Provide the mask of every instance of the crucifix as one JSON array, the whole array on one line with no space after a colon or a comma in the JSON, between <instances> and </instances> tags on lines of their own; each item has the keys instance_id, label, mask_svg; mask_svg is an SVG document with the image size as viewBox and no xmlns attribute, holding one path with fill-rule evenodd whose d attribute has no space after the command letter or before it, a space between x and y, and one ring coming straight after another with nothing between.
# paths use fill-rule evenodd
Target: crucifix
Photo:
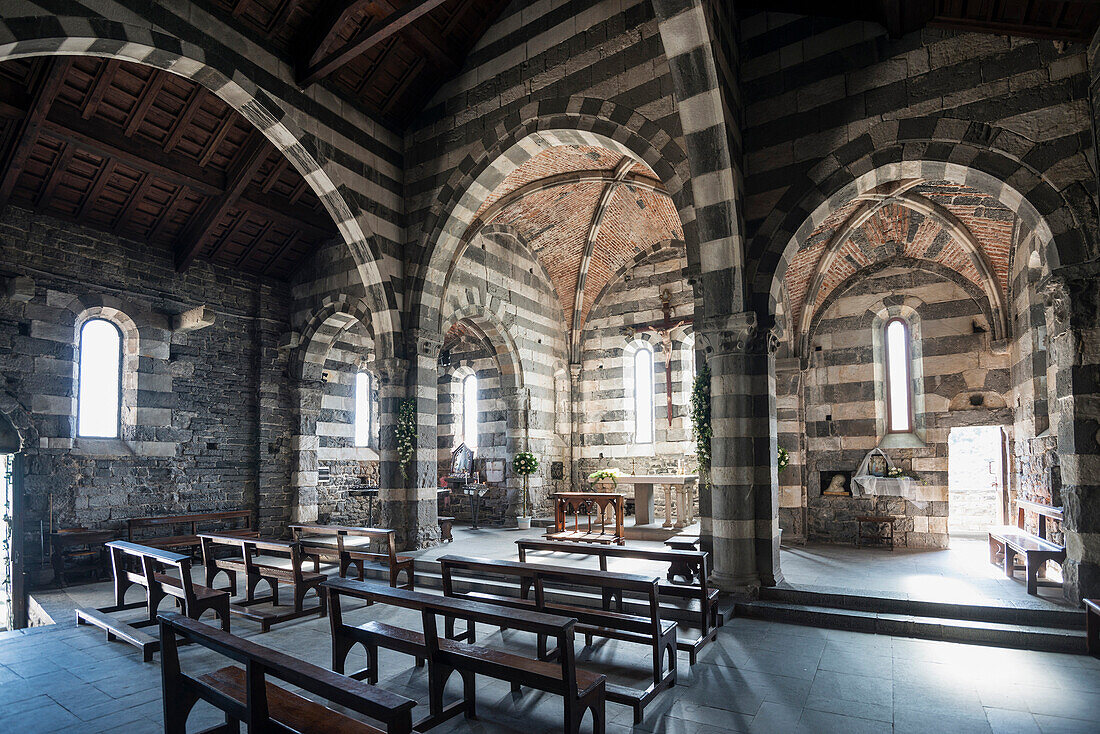
<instances>
[{"instance_id":1,"label":"crucifix","mask_svg":"<svg viewBox=\"0 0 1100 734\"><path fill-rule=\"evenodd\" d=\"M669 426L672 426L672 381L671 364L673 351L672 346L672 332L681 326L692 323L692 318L686 318L673 322L673 307L671 303L671 292L667 289L663 289L660 294L663 316L663 320L658 323L638 325L624 328L622 333L629 338L633 338L639 332L651 332L659 337L665 354L665 372L666 380L667 414Z\"/></svg>"}]
</instances>

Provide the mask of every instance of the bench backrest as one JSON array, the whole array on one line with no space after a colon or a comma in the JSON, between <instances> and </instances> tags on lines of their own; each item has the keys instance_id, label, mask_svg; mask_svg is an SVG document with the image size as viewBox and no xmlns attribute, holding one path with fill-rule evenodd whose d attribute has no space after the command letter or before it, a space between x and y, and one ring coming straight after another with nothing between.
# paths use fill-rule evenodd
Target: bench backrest
<instances>
[{"instance_id":1,"label":"bench backrest","mask_svg":"<svg viewBox=\"0 0 1100 734\"><path fill-rule=\"evenodd\" d=\"M1059 522L1063 521L1064 517L1063 509L1026 500L1017 499L1017 527L1025 530L1025 511L1031 511L1038 514L1038 534L1040 538L1047 540L1047 518Z\"/></svg>"},{"instance_id":2,"label":"bench backrest","mask_svg":"<svg viewBox=\"0 0 1100 734\"><path fill-rule=\"evenodd\" d=\"M316 523L299 523L289 525L295 540L309 545L310 535L325 536L336 536L340 553L345 550L343 539L350 535L370 538L371 541L379 540L384 542L386 546L386 554L391 561L396 561L396 533L393 529L335 525L327 525Z\"/></svg>"},{"instance_id":3,"label":"bench backrest","mask_svg":"<svg viewBox=\"0 0 1100 734\"><path fill-rule=\"evenodd\" d=\"M216 512L154 517L143 517L131 518L127 520L127 528L128 540L133 541L135 530L150 527L169 527L177 525L191 525L191 535L197 534L198 523L223 523L231 521L238 521L244 523L239 529L247 530L251 528L253 512L249 510Z\"/></svg>"},{"instance_id":4,"label":"bench backrest","mask_svg":"<svg viewBox=\"0 0 1100 734\"><path fill-rule=\"evenodd\" d=\"M411 711L417 702L399 695L305 662L175 613L163 613L159 616L162 662L163 696L181 696L192 693L246 723L250 731L273 731L268 714L266 677L278 679L385 724L387 733L402 734L412 731ZM237 702L228 700L223 694L181 670L178 652L179 641L192 642L221 654L245 666L247 686L246 701L243 708Z\"/></svg>"},{"instance_id":5,"label":"bench backrest","mask_svg":"<svg viewBox=\"0 0 1100 734\"><path fill-rule=\"evenodd\" d=\"M279 555L285 555L291 559L291 569L295 583L302 582L302 567L300 550L297 542L205 533L199 533L205 567L212 573L218 562L214 552L215 546L225 546L238 549L247 574L251 575L260 571L260 565L255 562L254 557L260 552Z\"/></svg>"},{"instance_id":6,"label":"bench backrest","mask_svg":"<svg viewBox=\"0 0 1100 734\"><path fill-rule=\"evenodd\" d=\"M697 578L694 584L699 586L704 597L709 589L708 581L709 571L709 555L706 551L660 550L588 543L570 543L566 547L559 541L549 541L534 539L518 539L516 543L519 553L520 562L526 562L526 551L542 551L597 556L601 570L607 571L607 557L624 558L670 563L683 562L700 564L701 573L697 574ZM686 588L690 585L682 585Z\"/></svg>"},{"instance_id":7,"label":"bench backrest","mask_svg":"<svg viewBox=\"0 0 1100 734\"><path fill-rule=\"evenodd\" d=\"M147 588L158 584L165 588L171 596L183 595L190 609L196 598L191 573L191 557L184 555L148 547L126 541L112 541L105 544L111 553L112 569L117 584L123 578ZM158 575L164 573L167 567L174 568L178 574L180 584L178 592L158 580ZM139 574L128 570L125 561L126 556L137 560L140 570Z\"/></svg>"},{"instance_id":8,"label":"bench backrest","mask_svg":"<svg viewBox=\"0 0 1100 734\"><path fill-rule=\"evenodd\" d=\"M535 611L510 609L487 603L391 587L371 582L340 578L324 581L321 586L328 595L332 633L335 639L343 626L339 596L345 596L420 611L422 615L424 640L429 658L441 659L446 664L458 667L462 664L455 658L456 653L440 650L440 637L436 621L437 616L498 626L546 636L557 641L557 649L561 651L558 661L561 666L561 683L565 692L576 692L576 674L574 654L575 627L577 619ZM453 640L447 646L453 650Z\"/></svg>"},{"instance_id":9,"label":"bench backrest","mask_svg":"<svg viewBox=\"0 0 1100 734\"><path fill-rule=\"evenodd\" d=\"M553 613L556 605L546 599L546 584L556 587L581 587L599 589L606 608L609 603L611 592L629 592L642 595L647 601L647 621L643 624L636 624L624 619L621 624L626 628L641 630L660 629L660 610L658 596L658 578L641 575L571 568L549 565L447 555L437 559L441 566L443 579L444 594L448 596L460 596L454 589L454 572L494 573L521 578L523 590L529 584L534 586L536 609ZM595 616L600 610L593 608L592 612ZM574 607L570 607L570 613L574 613Z\"/></svg>"}]
</instances>

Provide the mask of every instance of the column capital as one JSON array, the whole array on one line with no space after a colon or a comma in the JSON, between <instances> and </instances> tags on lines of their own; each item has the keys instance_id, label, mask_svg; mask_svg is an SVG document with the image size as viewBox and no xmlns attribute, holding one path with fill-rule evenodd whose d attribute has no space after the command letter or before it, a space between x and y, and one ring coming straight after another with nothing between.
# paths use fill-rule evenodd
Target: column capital
<instances>
[{"instance_id":1,"label":"column capital","mask_svg":"<svg viewBox=\"0 0 1100 734\"><path fill-rule=\"evenodd\" d=\"M572 381L576 382L579 380L583 367L582 363L569 363L569 373Z\"/></svg>"},{"instance_id":2,"label":"column capital","mask_svg":"<svg viewBox=\"0 0 1100 734\"><path fill-rule=\"evenodd\" d=\"M413 353L418 357L422 357L434 360L439 358L445 336L440 331L420 328L413 328L408 331L408 341L409 351Z\"/></svg>"},{"instance_id":3,"label":"column capital","mask_svg":"<svg viewBox=\"0 0 1100 734\"><path fill-rule=\"evenodd\" d=\"M746 311L727 315L707 317L702 323L698 335L715 354L739 354L762 353L766 350L774 354L773 346L778 349L779 339L769 328L762 336L759 330L757 313L753 311Z\"/></svg>"}]
</instances>

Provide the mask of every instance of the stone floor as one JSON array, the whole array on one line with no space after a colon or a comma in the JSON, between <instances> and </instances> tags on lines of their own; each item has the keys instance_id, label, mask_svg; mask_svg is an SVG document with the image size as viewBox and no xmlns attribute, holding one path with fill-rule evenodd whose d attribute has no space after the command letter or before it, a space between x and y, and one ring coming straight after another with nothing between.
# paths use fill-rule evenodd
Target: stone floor
<instances>
[{"instance_id":1,"label":"stone floor","mask_svg":"<svg viewBox=\"0 0 1100 734\"><path fill-rule=\"evenodd\" d=\"M1100 660L1084 657L895 638L734 618L722 628L717 643L707 647L693 668L681 654L679 685L651 704L641 725L634 727L628 708L608 703L609 732L804 732L808 734L879 732L1095 732L1100 702ZM107 643L100 631L63 622L53 626L0 634L0 731L35 732L161 731L160 684L157 662L143 664L137 651L123 643ZM435 732L559 732L560 699L528 690L514 696L506 685L479 678L479 721L454 720ZM235 618L233 632L324 666L329 659L327 620L313 618L279 625L263 636L255 624ZM621 683L641 678L646 657L641 647L624 643L597 644L591 649L578 651L581 662ZM426 708L426 677L407 657L382 651L383 688L415 698ZM415 621L405 613L378 605L349 611L350 622L382 616L396 625ZM208 651L189 646L182 654L185 669L200 671L225 663ZM528 646L520 633L482 630L482 641L488 645ZM189 722L190 730L217 722L217 713L208 708L196 708Z\"/></svg>"}]
</instances>

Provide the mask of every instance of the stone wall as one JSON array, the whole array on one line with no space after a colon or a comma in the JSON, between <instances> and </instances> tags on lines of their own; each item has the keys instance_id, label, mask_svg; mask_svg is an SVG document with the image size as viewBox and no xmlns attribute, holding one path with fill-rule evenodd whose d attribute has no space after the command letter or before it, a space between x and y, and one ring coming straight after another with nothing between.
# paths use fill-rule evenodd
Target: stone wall
<instances>
[{"instance_id":1,"label":"stone wall","mask_svg":"<svg viewBox=\"0 0 1100 734\"><path fill-rule=\"evenodd\" d=\"M808 369L802 377L803 408L805 416L806 452L802 473L808 519L807 536L810 541L853 542L856 534L855 514L888 514L901 518L896 528L899 544L910 547L946 547L948 538L947 451L949 429L961 425L1011 425L1012 414L1005 401L1010 389L1008 354L992 352L988 323L979 302L981 294L960 278L951 278L945 273L899 265L859 274L818 316L812 335ZM881 337L873 332L896 314L911 320L915 434L919 441L885 435ZM919 477L918 495L914 500L894 497L862 498L823 496L821 472L855 471L869 450L882 446L895 464ZM803 498L784 491L782 520L786 531L795 536L802 534L796 520ZM799 383L792 374L784 382L779 401L786 406Z\"/></svg>"},{"instance_id":2,"label":"stone wall","mask_svg":"<svg viewBox=\"0 0 1100 734\"><path fill-rule=\"evenodd\" d=\"M289 322L290 293L286 285L199 263L177 274L171 251L125 240L9 207L0 221L0 271L9 276L19 273L35 280L30 301L0 299L0 368L14 397L29 409L41 439L37 452L28 462L25 545L29 568L37 562L39 521L48 529L51 497L54 527L119 528L127 517L238 509L258 510L263 530L280 533L288 519L292 406L285 377L287 356L277 345ZM76 384L75 354L80 320L96 314L117 322L124 332L124 385L133 378L132 405L124 413L122 440L82 439L75 436ZM214 324L195 331L173 329L173 316L202 305Z\"/></svg>"}]
</instances>

